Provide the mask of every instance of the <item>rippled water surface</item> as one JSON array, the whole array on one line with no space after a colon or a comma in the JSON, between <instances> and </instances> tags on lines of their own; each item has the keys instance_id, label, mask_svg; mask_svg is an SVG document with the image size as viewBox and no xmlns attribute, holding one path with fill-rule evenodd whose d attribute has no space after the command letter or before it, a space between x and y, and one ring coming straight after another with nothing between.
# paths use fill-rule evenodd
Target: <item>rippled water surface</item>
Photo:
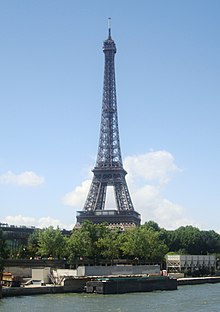
<instances>
[{"instance_id":1,"label":"rippled water surface","mask_svg":"<svg viewBox=\"0 0 220 312\"><path fill-rule=\"evenodd\" d=\"M6 298L0 300L0 311L9 312L43 311L52 312L60 311L65 312L73 311L76 312L80 311L93 312L111 311L124 312L142 312L146 311L163 312L179 312L183 311L198 312L220 312L220 284L203 284L205 285L187 286L179 286L179 289L175 291L159 291L147 293L137 293L117 295L75 294L64 294L44 295L20 297Z\"/></svg>"}]
</instances>

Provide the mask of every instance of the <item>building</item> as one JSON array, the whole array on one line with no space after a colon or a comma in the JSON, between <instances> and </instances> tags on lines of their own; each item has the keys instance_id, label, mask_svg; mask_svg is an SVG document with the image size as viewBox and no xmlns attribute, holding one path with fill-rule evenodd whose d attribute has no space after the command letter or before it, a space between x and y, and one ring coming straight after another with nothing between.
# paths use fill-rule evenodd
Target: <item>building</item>
<instances>
[{"instance_id":1,"label":"building","mask_svg":"<svg viewBox=\"0 0 220 312\"><path fill-rule=\"evenodd\" d=\"M216 269L216 259L215 255L181 255L175 254L177 255L167 255L166 258L166 266L168 274L171 273L183 273L187 275L203 275L203 273L214 273Z\"/></svg>"}]
</instances>

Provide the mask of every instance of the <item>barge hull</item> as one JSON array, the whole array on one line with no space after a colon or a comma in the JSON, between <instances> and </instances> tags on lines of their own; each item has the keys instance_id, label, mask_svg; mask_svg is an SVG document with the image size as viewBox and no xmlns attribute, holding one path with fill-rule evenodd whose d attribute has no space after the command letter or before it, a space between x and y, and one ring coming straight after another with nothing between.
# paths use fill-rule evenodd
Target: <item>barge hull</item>
<instances>
[{"instance_id":1,"label":"barge hull","mask_svg":"<svg viewBox=\"0 0 220 312\"><path fill-rule=\"evenodd\" d=\"M177 279L171 279L168 277L148 278L115 278L103 280L88 281L86 284L86 293L111 294L118 294L136 292L148 292L158 290L177 290Z\"/></svg>"}]
</instances>

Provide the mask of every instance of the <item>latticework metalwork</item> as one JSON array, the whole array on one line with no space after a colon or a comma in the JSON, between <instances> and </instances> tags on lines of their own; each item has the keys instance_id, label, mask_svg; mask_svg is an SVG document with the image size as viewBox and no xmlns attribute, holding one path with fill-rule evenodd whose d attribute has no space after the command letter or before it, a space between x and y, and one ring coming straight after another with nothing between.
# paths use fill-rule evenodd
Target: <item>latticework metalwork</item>
<instances>
[{"instance_id":1,"label":"latticework metalwork","mask_svg":"<svg viewBox=\"0 0 220 312\"><path fill-rule=\"evenodd\" d=\"M93 170L94 175L88 195L82 212L78 215L77 219L79 222L84 220L84 216L87 220L89 215L92 216L94 211L96 217L92 220L98 223L98 216L102 216L100 220L104 218L104 221L108 222L108 216L112 216L115 215L114 220L119 223L132 222L136 225L140 224L140 216L134 209L127 185L125 178L126 172L123 167L120 145L117 109L116 89L114 60L116 51L116 46L111 37L111 29L109 25L109 32L107 40L104 41L103 50L105 57L104 79L102 109L100 133L98 152L95 168ZM115 195L117 213L112 211L104 211L106 198L106 191L108 186L113 186ZM131 217L127 218L126 219L126 215Z\"/></svg>"}]
</instances>

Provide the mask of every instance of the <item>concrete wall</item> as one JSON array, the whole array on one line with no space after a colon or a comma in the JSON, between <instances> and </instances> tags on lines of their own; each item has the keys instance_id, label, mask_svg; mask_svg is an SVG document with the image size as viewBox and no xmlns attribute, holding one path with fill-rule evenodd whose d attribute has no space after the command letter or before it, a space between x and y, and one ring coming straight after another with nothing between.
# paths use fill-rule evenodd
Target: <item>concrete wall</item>
<instances>
[{"instance_id":1,"label":"concrete wall","mask_svg":"<svg viewBox=\"0 0 220 312\"><path fill-rule=\"evenodd\" d=\"M54 276L59 278L62 276L94 276L117 275L148 274L153 275L160 274L160 265L139 265L135 266L129 265L115 265L113 266L79 266L77 270L59 269L53 269ZM32 271L33 267L6 266L4 271L12 273L12 275L29 278L32 278Z\"/></svg>"},{"instance_id":2,"label":"concrete wall","mask_svg":"<svg viewBox=\"0 0 220 312\"><path fill-rule=\"evenodd\" d=\"M115 266L81 266L77 268L77 276L96 276L117 275L133 275L133 274L137 275L142 274L159 275L160 273L160 266L158 265L140 265L136 266L128 265L117 265Z\"/></svg>"},{"instance_id":3,"label":"concrete wall","mask_svg":"<svg viewBox=\"0 0 220 312\"><path fill-rule=\"evenodd\" d=\"M26 277L31 278L32 274L32 268L30 267L24 267L10 266L6 266L4 270L4 272L8 272L12 273L12 275L23 277Z\"/></svg>"}]
</instances>

